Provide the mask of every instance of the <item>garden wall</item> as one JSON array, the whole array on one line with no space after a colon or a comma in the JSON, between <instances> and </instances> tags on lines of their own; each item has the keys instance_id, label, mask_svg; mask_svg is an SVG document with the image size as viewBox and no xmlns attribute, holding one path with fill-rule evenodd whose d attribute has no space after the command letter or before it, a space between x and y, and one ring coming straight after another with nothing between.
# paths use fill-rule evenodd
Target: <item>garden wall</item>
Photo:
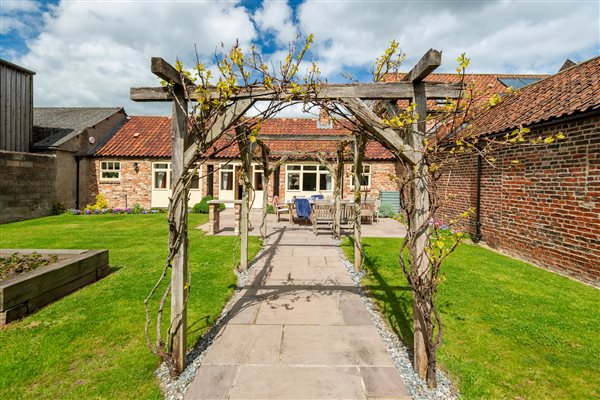
<instances>
[{"instance_id":1,"label":"garden wall","mask_svg":"<svg viewBox=\"0 0 600 400\"><path fill-rule=\"evenodd\" d=\"M532 130L531 137L544 136L563 132L566 138L554 144L533 146L523 145L504 147L498 146L493 156L497 159L496 165L506 167L513 160L519 160L520 164L505 168L495 168L484 162L482 166L481 189L481 226L482 240L490 246L547 268L560 271L577 278L597 285L600 281L600 188L600 116L594 116L551 125ZM443 216L448 219L476 204L476 186L477 162L476 157L465 157L440 180L438 190L449 197L448 202L443 209ZM471 234L475 235L475 218L473 214L463 226Z\"/></svg>"},{"instance_id":2,"label":"garden wall","mask_svg":"<svg viewBox=\"0 0 600 400\"><path fill-rule=\"evenodd\" d=\"M0 151L0 168L2 172L2 179L0 179L0 223L3 223L46 216L52 214L52 207L56 201L55 183L57 174L57 164L55 156L20 152Z\"/></svg>"}]
</instances>

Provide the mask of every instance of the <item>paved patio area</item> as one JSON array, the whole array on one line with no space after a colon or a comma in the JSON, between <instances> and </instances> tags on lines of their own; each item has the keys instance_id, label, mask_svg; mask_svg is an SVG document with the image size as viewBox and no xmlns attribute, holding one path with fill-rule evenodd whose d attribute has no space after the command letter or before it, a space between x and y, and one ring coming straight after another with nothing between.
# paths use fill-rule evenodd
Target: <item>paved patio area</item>
<instances>
[{"instance_id":1,"label":"paved patio area","mask_svg":"<svg viewBox=\"0 0 600 400\"><path fill-rule=\"evenodd\" d=\"M362 224L362 233L363 237L404 237L406 232L406 226L390 218L380 218L378 222ZM234 236L234 213L233 209L229 208L220 213L220 225L221 229L218 235L229 236ZM259 230L261 222L261 211L257 209L253 209L250 213L250 226L249 235L254 236L260 236ZM286 216L282 216L281 222L277 223L275 215L270 214L267 220L268 234L272 234L284 226L290 227ZM295 223L291 227L312 231L312 226ZM319 229L319 236L327 236L326 229ZM199 226L199 228L208 232L208 223Z\"/></svg>"},{"instance_id":2,"label":"paved patio area","mask_svg":"<svg viewBox=\"0 0 600 400\"><path fill-rule=\"evenodd\" d=\"M200 367L186 394L185 399L410 399L402 378L394 365L355 288L343 265L338 249L328 234L315 236L311 230L285 223L278 227L271 223L272 231L267 241L269 247L257 261L241 298L230 313L230 318L207 351Z\"/></svg>"}]
</instances>

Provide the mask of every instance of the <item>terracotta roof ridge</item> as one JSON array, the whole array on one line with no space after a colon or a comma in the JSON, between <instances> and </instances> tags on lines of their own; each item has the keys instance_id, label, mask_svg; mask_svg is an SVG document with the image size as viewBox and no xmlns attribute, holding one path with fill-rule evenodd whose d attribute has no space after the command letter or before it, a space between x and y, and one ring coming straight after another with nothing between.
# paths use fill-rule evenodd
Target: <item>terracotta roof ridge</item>
<instances>
[{"instance_id":1,"label":"terracotta roof ridge","mask_svg":"<svg viewBox=\"0 0 600 400\"><path fill-rule=\"evenodd\" d=\"M543 82L547 82L550 80L559 79L561 76L575 68L582 67L586 64L590 63L598 59L600 59L600 55L594 57L584 61L576 64L572 66L547 77L538 81L525 85L514 91L517 92L522 93L523 90L542 83Z\"/></svg>"}]
</instances>

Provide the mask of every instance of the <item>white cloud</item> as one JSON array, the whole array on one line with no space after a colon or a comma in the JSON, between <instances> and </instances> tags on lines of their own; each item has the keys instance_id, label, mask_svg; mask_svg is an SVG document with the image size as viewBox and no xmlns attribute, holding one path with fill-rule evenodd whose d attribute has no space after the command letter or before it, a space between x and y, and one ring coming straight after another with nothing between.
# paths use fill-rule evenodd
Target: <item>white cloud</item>
<instances>
[{"instance_id":1,"label":"white cloud","mask_svg":"<svg viewBox=\"0 0 600 400\"><path fill-rule=\"evenodd\" d=\"M109 106L124 105L128 114L145 114L169 112L169 106L146 103L135 103L128 100L130 86L157 86L158 80L150 71L150 57L160 56L173 63L178 57L190 66L194 63L194 43L196 43L201 57L211 63L216 48L223 42L227 46L231 46L237 38L246 49L257 34L246 10L232 2L210 3L134 3L62 2L44 15L45 26L43 32L36 38L27 42L30 51L16 62L37 72L34 89L35 106Z\"/></svg>"},{"instance_id":2,"label":"white cloud","mask_svg":"<svg viewBox=\"0 0 600 400\"><path fill-rule=\"evenodd\" d=\"M318 40L315 46L324 73L335 76L336 72L349 67L368 68L377 56L381 54L391 39L397 39L408 56L407 69L430 47L444 51L444 70L454 70L456 56L465 51L472 59L472 72L555 72L567 56L581 60L598 54L599 36L598 3L592 2L462 2L370 2L367 8L364 3L352 2L325 2L308 1L300 6L298 16L301 32L313 32Z\"/></svg>"},{"instance_id":3,"label":"white cloud","mask_svg":"<svg viewBox=\"0 0 600 400\"><path fill-rule=\"evenodd\" d=\"M292 10L286 2L278 1L265 1L262 6L254 14L253 19L256 24L258 29L264 33L270 32L274 34L279 45L286 45L294 41L296 37L297 30L292 21Z\"/></svg>"},{"instance_id":4,"label":"white cloud","mask_svg":"<svg viewBox=\"0 0 600 400\"><path fill-rule=\"evenodd\" d=\"M33 0L2 0L1 11L4 15L6 13L23 12L35 12L39 10L39 3Z\"/></svg>"},{"instance_id":5,"label":"white cloud","mask_svg":"<svg viewBox=\"0 0 600 400\"><path fill-rule=\"evenodd\" d=\"M457 55L465 51L471 59L471 72L555 72L567 57L580 61L599 54L599 6L597 2L522 2L500 1L476 2L439 1L431 2L340 2L308 1L298 6L294 14L288 3L283 1L266 1L252 14L238 2L198 2L194 1L130 2L63 1L43 15L43 21L30 21L41 13L37 2L2 0L2 34L14 30L24 33L27 26L42 26L42 33L27 41L28 50L22 57L12 60L35 71L35 104L39 106L107 106L124 105L129 114L169 113L169 105L129 102L129 87L154 85L158 82L149 69L150 56L160 56L172 62L178 57L189 65L194 61L193 46L196 42L203 61L210 66L216 48L223 42L228 48L237 38L246 50L251 43L268 46L274 53L266 55L265 60L277 60L297 32L305 35L314 32L316 40L312 50L324 75L331 80L339 79L339 72L351 70L367 70L393 39L397 39L408 57L405 65L407 69L429 48L443 50L444 58L441 70L453 71ZM293 108L287 114L292 115L299 110Z\"/></svg>"}]
</instances>

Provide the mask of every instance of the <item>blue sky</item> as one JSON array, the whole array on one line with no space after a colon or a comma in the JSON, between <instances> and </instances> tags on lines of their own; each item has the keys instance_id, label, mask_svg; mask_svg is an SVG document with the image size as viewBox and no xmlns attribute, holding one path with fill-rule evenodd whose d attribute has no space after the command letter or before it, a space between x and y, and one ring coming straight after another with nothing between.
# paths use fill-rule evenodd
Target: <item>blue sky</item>
<instances>
[{"instance_id":1,"label":"blue sky","mask_svg":"<svg viewBox=\"0 0 600 400\"><path fill-rule=\"evenodd\" d=\"M407 55L407 70L429 47L443 51L443 64L439 71L453 71L456 57L464 51L472 59L470 72L537 73L555 73L567 58L582 61L600 54L600 7L598 1L394 1L236 1L152 0L60 1L0 0L0 57L37 72L34 81L34 105L39 106L124 106L129 115L164 114L170 112L166 105L132 103L128 98L130 87L156 85L156 79L149 71L150 56L161 56L172 62L177 58L192 63L195 43L203 60L210 64L216 47L223 41L228 47L238 38L244 49L254 45L276 60L296 34L314 33L316 40L311 53L330 82L343 81L339 72L353 73L362 80L368 80L370 66L392 39L397 39Z\"/></svg>"}]
</instances>

